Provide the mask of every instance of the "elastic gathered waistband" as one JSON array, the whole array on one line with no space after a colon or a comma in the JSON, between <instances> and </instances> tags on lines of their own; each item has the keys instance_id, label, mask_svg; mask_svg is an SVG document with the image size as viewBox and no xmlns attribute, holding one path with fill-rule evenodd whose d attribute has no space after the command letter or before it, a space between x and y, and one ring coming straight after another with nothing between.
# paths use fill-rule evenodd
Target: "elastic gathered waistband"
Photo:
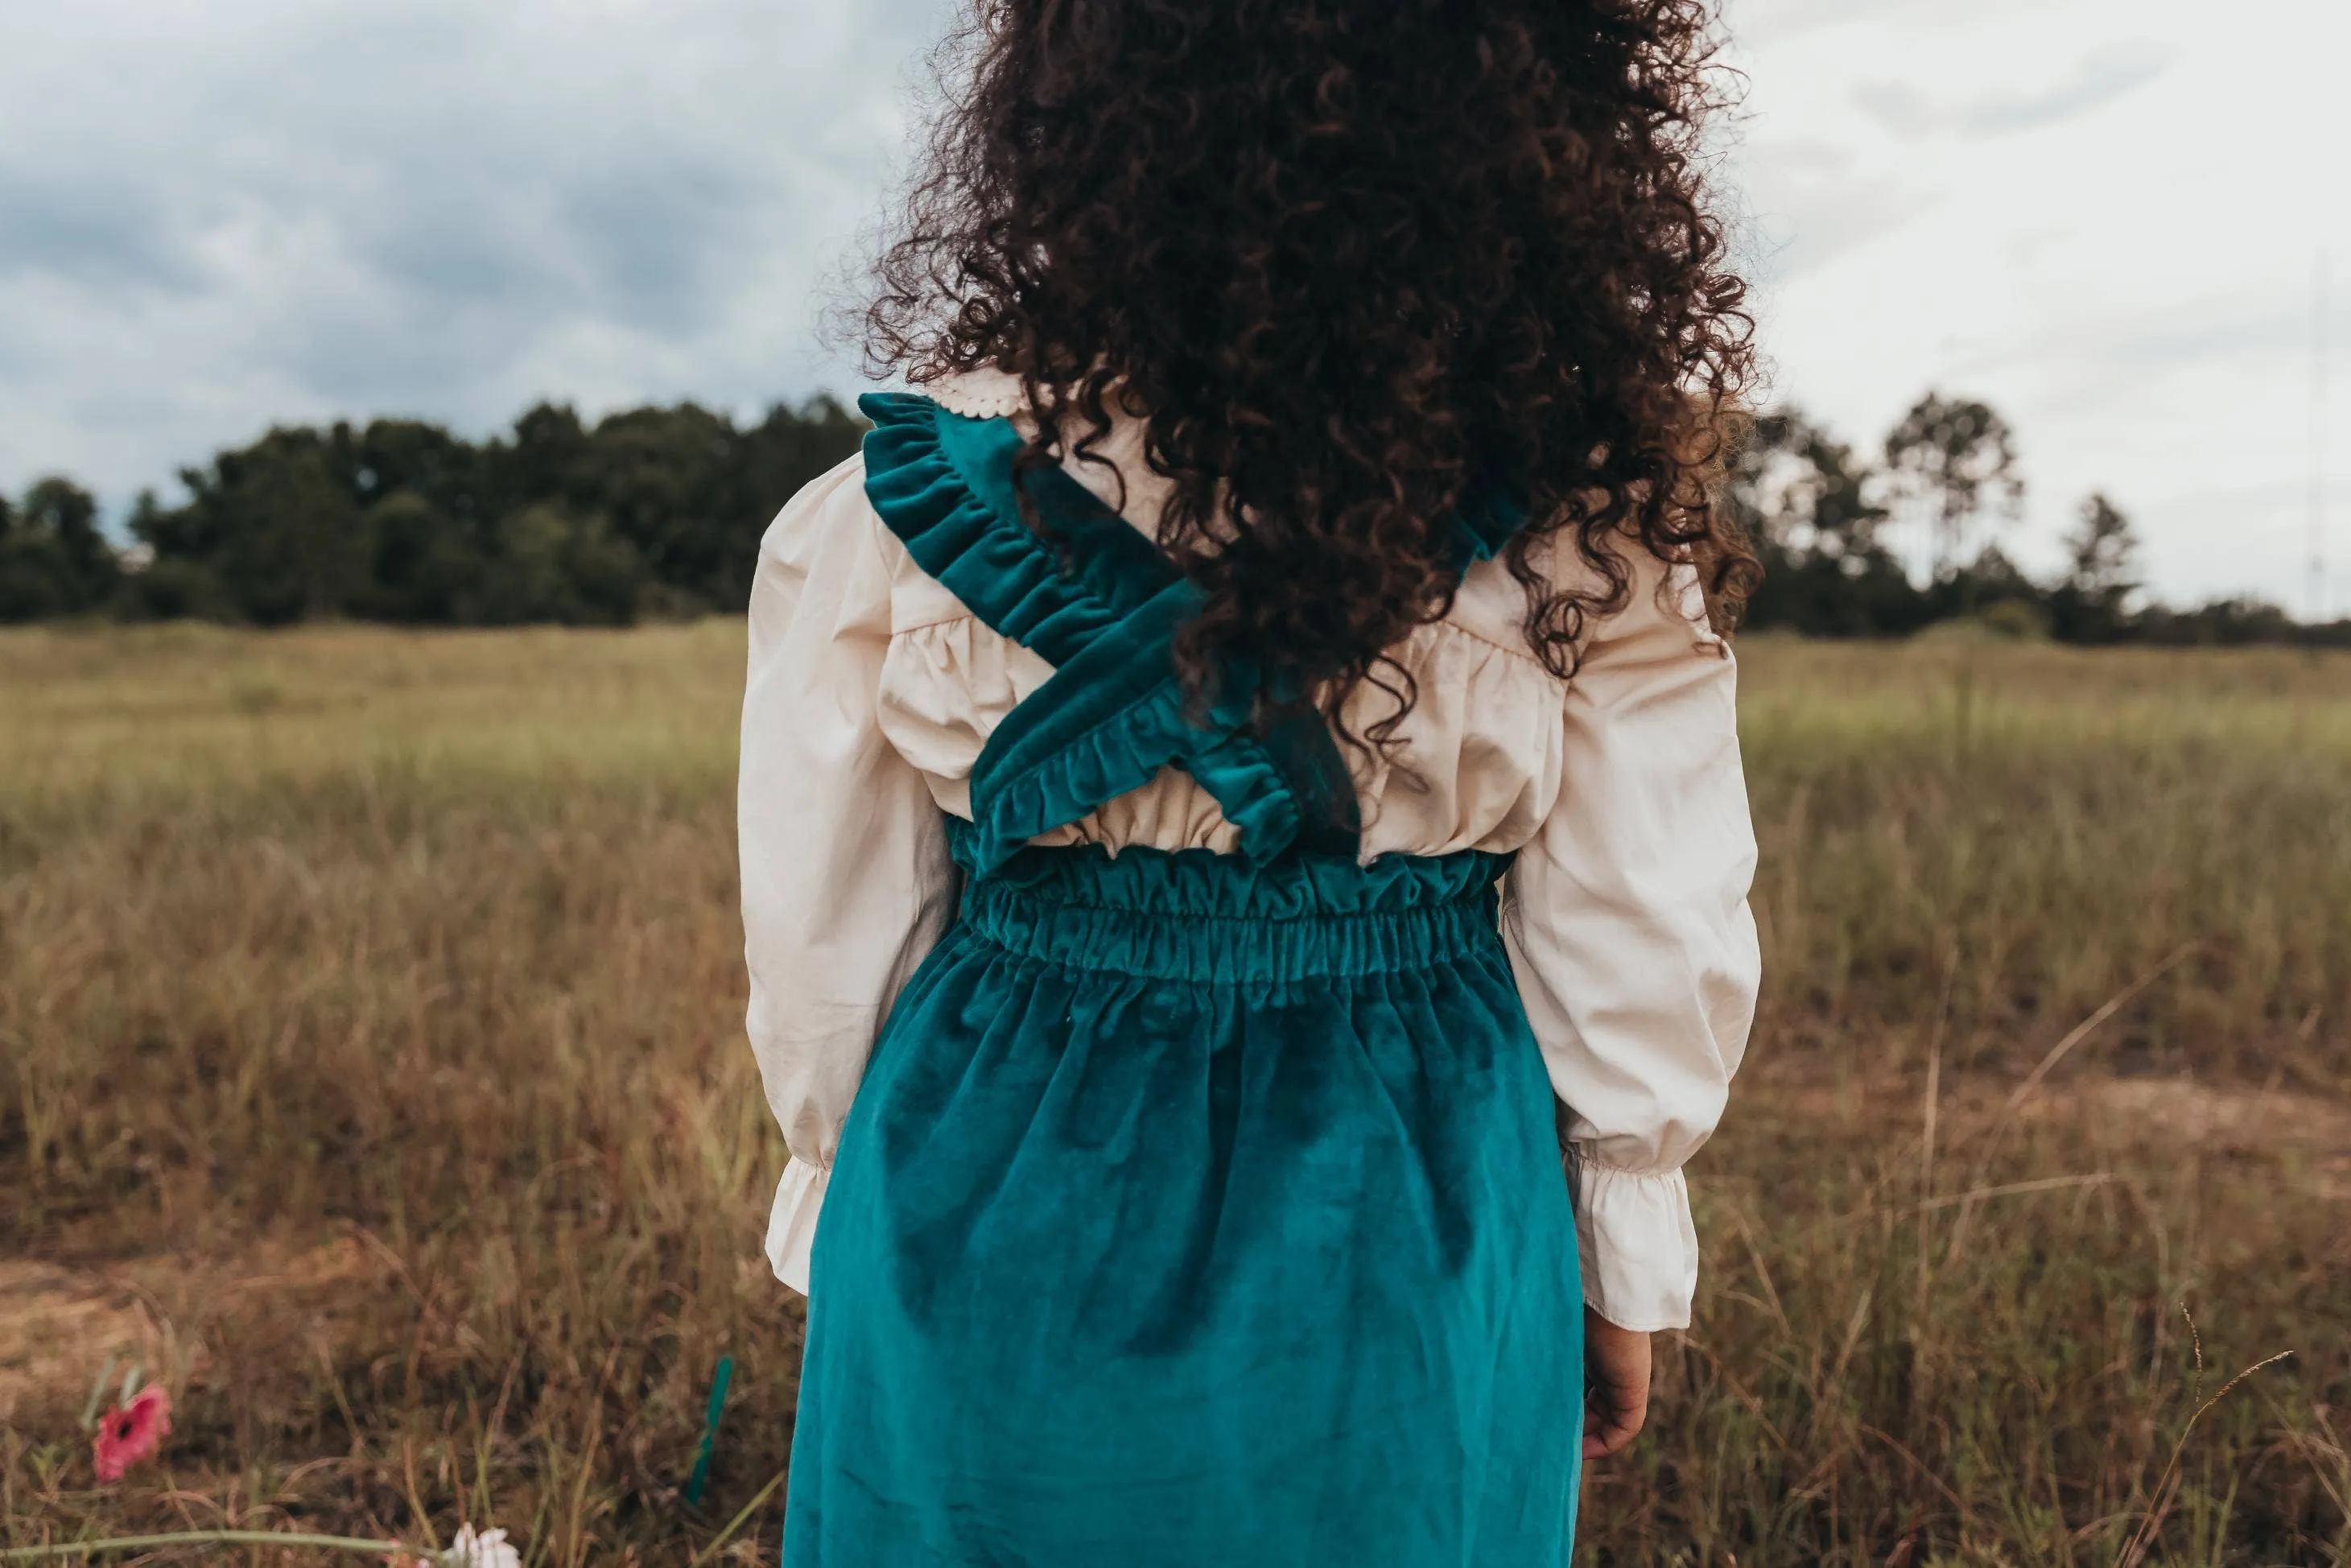
<instances>
[{"instance_id":1,"label":"elastic gathered waistband","mask_svg":"<svg viewBox=\"0 0 2351 1568\"><path fill-rule=\"evenodd\" d=\"M961 917L973 934L1009 952L1066 967L1217 984L1257 984L1413 970L1492 947L1498 939L1496 889L1508 858L1471 851L1441 857L1388 856L1364 867L1346 858L1290 855L1262 864L1204 851L1165 852L1132 847L1113 857L1098 846L1026 850L998 871L971 879L965 889Z\"/></svg>"}]
</instances>

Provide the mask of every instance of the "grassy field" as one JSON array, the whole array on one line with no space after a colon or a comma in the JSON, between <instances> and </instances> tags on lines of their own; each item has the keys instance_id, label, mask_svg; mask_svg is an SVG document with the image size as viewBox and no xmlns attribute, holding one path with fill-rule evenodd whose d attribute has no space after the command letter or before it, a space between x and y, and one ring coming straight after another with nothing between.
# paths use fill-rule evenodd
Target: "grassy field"
<instances>
[{"instance_id":1,"label":"grassy field","mask_svg":"<svg viewBox=\"0 0 2351 1568\"><path fill-rule=\"evenodd\" d=\"M616 633L37 632L0 635L0 1548L75 1534L231 1526L448 1539L461 1519L508 1527L537 1564L772 1561L774 1502L719 1538L786 1465L800 1315L756 1254L780 1150L744 1045L729 815L740 633L709 625ZM2351 660L2268 652L2095 653L1952 641L1866 649L1753 641L1744 647L1749 761L1766 859L1757 891L1771 976L1749 1076L1695 1176L1709 1262L1694 1331L1664 1343L1653 1431L1586 1484L1585 1560L1625 1563L2351 1563ZM172 1386L178 1427L160 1462L99 1488L77 1420L94 1372L121 1350ZM683 1500L716 1363L737 1365L707 1497ZM2210 1406L2235 1373L2287 1352Z\"/></svg>"}]
</instances>

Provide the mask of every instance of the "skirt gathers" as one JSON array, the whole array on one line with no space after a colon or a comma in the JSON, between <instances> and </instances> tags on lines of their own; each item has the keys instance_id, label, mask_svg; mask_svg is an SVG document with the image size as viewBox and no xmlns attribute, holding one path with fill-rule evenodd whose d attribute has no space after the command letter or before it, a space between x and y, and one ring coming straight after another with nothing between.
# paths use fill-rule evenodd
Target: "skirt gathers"
<instances>
[{"instance_id":1,"label":"skirt gathers","mask_svg":"<svg viewBox=\"0 0 2351 1568\"><path fill-rule=\"evenodd\" d=\"M1570 1557L1580 1448L1582 1317L1572 1207L1558 1153L1551 1088L1496 930L1494 856L1239 859L1196 852L1029 850L967 885L960 917L895 1003L846 1126L814 1243L808 1333L788 1496L786 1568L1558 1568Z\"/></svg>"}]
</instances>

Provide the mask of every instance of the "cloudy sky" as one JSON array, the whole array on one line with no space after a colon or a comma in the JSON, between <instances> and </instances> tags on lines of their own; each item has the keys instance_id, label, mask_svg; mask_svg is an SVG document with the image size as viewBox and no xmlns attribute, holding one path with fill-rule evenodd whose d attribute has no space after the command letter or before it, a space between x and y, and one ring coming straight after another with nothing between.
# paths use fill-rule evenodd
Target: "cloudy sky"
<instances>
[{"instance_id":1,"label":"cloudy sky","mask_svg":"<svg viewBox=\"0 0 2351 1568\"><path fill-rule=\"evenodd\" d=\"M487 433L541 396L589 409L689 397L748 413L776 399L856 387L853 355L818 331L904 156L921 59L949 0L0 0L0 488L62 469L114 504L273 423L400 412ZM2083 495L2104 488L2140 521L2155 587L2180 601L2245 590L2305 606L2315 269L2331 250L2336 361L2351 363L2351 134L2338 103L2351 6L2325 0L1729 0L1749 93L1729 166L1777 394L1865 447L1928 386L1989 399L2018 427L2032 502L2011 548L2041 564ZM2332 609L2351 609L2351 507L2337 506ZM2351 377L2328 405L2335 472L2351 457Z\"/></svg>"}]
</instances>

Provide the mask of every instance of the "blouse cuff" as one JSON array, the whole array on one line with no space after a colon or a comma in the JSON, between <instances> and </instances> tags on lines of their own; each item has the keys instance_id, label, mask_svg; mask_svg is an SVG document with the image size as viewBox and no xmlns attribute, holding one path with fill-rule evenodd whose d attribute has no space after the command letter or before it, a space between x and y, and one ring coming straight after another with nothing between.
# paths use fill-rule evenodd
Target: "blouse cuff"
<instances>
[{"instance_id":1,"label":"blouse cuff","mask_svg":"<svg viewBox=\"0 0 2351 1568\"><path fill-rule=\"evenodd\" d=\"M794 1157L788 1161L774 1198L765 1241L765 1253L777 1280L805 1296L809 1291L810 1260L819 1211L828 1185L829 1170Z\"/></svg>"},{"instance_id":2,"label":"blouse cuff","mask_svg":"<svg viewBox=\"0 0 2351 1568\"><path fill-rule=\"evenodd\" d=\"M1656 1174L1635 1173L1592 1163L1570 1148L1566 1159L1576 1200L1578 1241L1585 1302L1598 1316L1621 1328L1642 1333L1688 1327L1698 1273L1698 1246L1685 1178L1680 1169Z\"/></svg>"}]
</instances>

